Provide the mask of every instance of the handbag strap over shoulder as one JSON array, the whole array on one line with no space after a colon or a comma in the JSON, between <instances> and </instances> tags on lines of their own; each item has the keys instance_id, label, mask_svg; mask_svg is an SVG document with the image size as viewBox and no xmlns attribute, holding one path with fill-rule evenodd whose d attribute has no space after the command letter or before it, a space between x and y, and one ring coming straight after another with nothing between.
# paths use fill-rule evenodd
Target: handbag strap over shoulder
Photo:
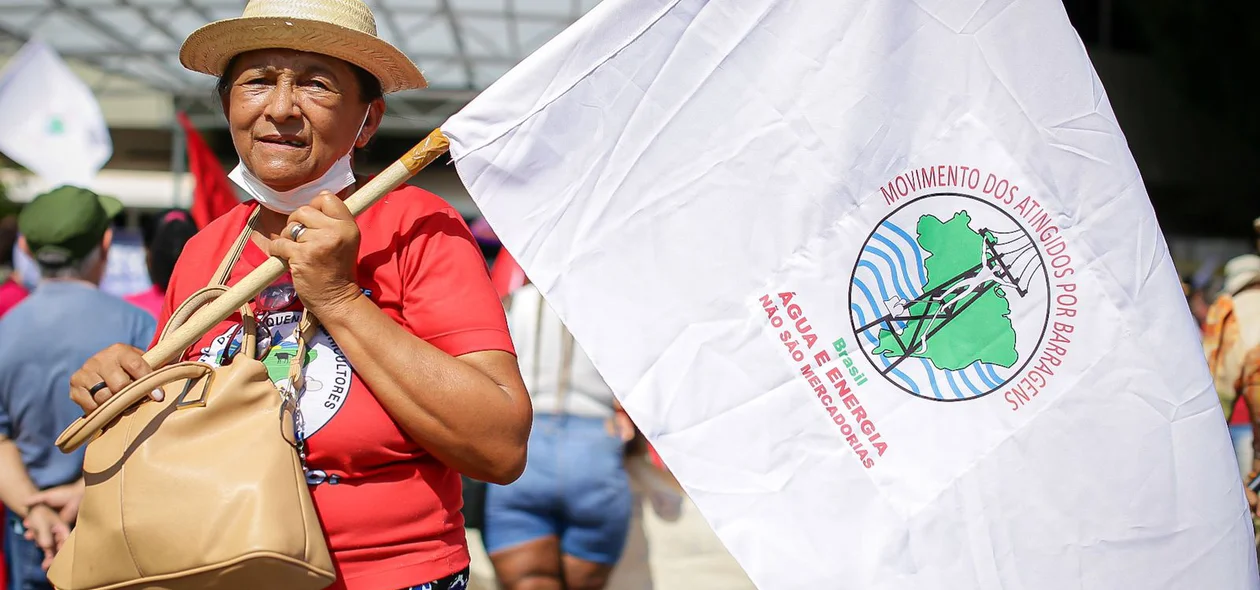
<instances>
[{"instance_id":1,"label":"handbag strap over shoulder","mask_svg":"<svg viewBox=\"0 0 1260 590\"><path fill-rule=\"evenodd\" d=\"M186 321L201 307L228 290L226 284L232 270L240 259L255 226L261 207L258 207L249 217L244 227L220 263L207 286L193 293L182 302L172 313L158 338L159 343ZM252 336L256 331L256 319L247 304L240 308L242 319L242 329ZM180 359L186 357L192 345L180 355Z\"/></svg>"},{"instance_id":2,"label":"handbag strap over shoulder","mask_svg":"<svg viewBox=\"0 0 1260 590\"><path fill-rule=\"evenodd\" d=\"M190 319L197 310L225 293L228 289L221 285L212 285L193 293L173 312L159 338L160 341ZM243 335L243 343L242 350L254 350L257 358L256 349L257 319L247 305L243 305L238 309L242 319L241 328ZM193 346L189 346L179 358L185 358Z\"/></svg>"},{"instance_id":3,"label":"handbag strap over shoulder","mask_svg":"<svg viewBox=\"0 0 1260 590\"><path fill-rule=\"evenodd\" d=\"M215 273L212 277L211 286L218 285L226 286L227 281L230 277L231 272L241 257L256 226L257 220L262 209L260 205L250 215L245 225L229 250L221 261Z\"/></svg>"}]
</instances>

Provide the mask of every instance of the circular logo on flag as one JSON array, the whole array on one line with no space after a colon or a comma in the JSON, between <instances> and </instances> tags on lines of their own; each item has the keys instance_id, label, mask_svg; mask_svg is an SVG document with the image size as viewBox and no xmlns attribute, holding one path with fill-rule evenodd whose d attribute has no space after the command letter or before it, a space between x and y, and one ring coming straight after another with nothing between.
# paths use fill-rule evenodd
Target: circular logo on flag
<instances>
[{"instance_id":1,"label":"circular logo on flag","mask_svg":"<svg viewBox=\"0 0 1260 590\"><path fill-rule=\"evenodd\" d=\"M985 200L966 195L940 193L915 199L884 218L865 241L854 269L850 293L850 315L860 349L885 380L914 396L936 401L960 401L977 399L996 391L1017 377L1033 358L1047 331L1051 303L1049 277L1043 255L1031 233L1014 217Z\"/></svg>"}]
</instances>

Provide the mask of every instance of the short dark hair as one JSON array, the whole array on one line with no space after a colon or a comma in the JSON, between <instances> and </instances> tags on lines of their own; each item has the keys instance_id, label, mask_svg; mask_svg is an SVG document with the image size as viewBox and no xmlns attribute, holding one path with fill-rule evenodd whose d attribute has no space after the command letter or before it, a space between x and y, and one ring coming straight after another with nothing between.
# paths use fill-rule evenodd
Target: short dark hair
<instances>
[{"instance_id":1,"label":"short dark hair","mask_svg":"<svg viewBox=\"0 0 1260 590\"><path fill-rule=\"evenodd\" d=\"M13 253L13 248L18 235L16 216L0 216L0 266L11 266L14 262L12 257Z\"/></svg>"},{"instance_id":2,"label":"short dark hair","mask_svg":"<svg viewBox=\"0 0 1260 590\"><path fill-rule=\"evenodd\" d=\"M346 62L354 73L360 88L360 99L365 103L370 103L375 100L383 98L383 92L381 82L373 75L364 69L350 62ZM230 74L238 57L233 57L228 63L223 73L218 79L216 86L216 94L221 101L226 98L231 88Z\"/></svg>"},{"instance_id":3,"label":"short dark hair","mask_svg":"<svg viewBox=\"0 0 1260 590\"><path fill-rule=\"evenodd\" d=\"M151 230L145 238L146 246L149 252L148 269L151 282L163 291L167 289L175 264L186 244L198 231L193 219L187 211L177 209L165 212L156 218Z\"/></svg>"}]
</instances>

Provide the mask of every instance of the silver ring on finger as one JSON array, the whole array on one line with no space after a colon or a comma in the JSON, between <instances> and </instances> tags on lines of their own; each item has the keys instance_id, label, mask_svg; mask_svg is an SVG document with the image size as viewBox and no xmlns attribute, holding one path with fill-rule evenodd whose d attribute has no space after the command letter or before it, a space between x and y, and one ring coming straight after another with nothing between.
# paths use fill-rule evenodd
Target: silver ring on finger
<instances>
[{"instance_id":1,"label":"silver ring on finger","mask_svg":"<svg viewBox=\"0 0 1260 590\"><path fill-rule=\"evenodd\" d=\"M290 231L290 236L293 241L297 242L300 238L307 228L299 222Z\"/></svg>"}]
</instances>

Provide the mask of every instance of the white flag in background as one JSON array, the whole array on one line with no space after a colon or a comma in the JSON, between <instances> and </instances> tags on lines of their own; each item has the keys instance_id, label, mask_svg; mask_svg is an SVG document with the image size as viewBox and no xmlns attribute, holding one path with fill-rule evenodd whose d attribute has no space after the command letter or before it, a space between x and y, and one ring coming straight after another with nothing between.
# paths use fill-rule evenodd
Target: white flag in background
<instances>
[{"instance_id":1,"label":"white flag in background","mask_svg":"<svg viewBox=\"0 0 1260 590\"><path fill-rule=\"evenodd\" d=\"M112 155L112 144L106 123L93 93L85 83L75 75L53 50L40 42L32 41L23 46L0 74L0 151L44 180L53 187L63 184L88 185Z\"/></svg>"},{"instance_id":2,"label":"white flag in background","mask_svg":"<svg viewBox=\"0 0 1260 590\"><path fill-rule=\"evenodd\" d=\"M492 86L445 126L460 175L498 235L551 302L740 563L761 589L1253 589L1259 587L1250 520L1225 424L1173 266L1136 167L1091 62L1057 0L609 0Z\"/></svg>"}]
</instances>

